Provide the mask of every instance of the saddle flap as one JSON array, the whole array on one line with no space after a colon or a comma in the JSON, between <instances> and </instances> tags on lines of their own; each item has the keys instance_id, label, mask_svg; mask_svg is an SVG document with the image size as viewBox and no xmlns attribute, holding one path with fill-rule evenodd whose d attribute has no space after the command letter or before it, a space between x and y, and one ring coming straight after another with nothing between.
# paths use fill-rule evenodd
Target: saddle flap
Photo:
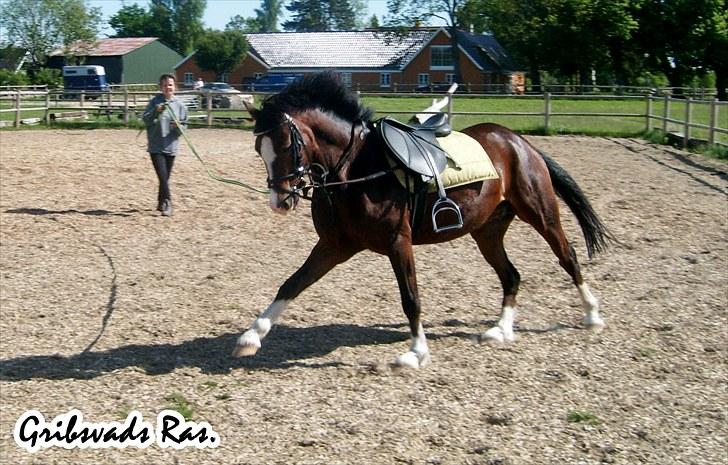
<instances>
[{"instance_id":1,"label":"saddle flap","mask_svg":"<svg viewBox=\"0 0 728 465\"><path fill-rule=\"evenodd\" d=\"M394 156L408 169L414 172L431 178L443 172L447 165L447 155L440 147L433 131L422 131L414 130L410 127L394 120L383 118L377 126L379 133Z\"/></svg>"}]
</instances>

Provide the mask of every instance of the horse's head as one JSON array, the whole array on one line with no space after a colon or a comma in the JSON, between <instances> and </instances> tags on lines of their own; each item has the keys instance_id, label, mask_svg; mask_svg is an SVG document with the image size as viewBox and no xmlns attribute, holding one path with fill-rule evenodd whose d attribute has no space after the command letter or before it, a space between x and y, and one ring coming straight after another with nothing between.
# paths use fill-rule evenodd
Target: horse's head
<instances>
[{"instance_id":1,"label":"horse's head","mask_svg":"<svg viewBox=\"0 0 728 465\"><path fill-rule=\"evenodd\" d=\"M304 179L307 173L307 162L304 151L306 144L300 128L296 122L286 113L281 113L278 118L269 121L265 121L260 111L249 106L248 110L256 122L255 137L256 135L255 149L261 156L265 163L267 174L267 184L270 190L270 208L276 212L284 214L295 208L301 195L301 190L305 185Z\"/></svg>"},{"instance_id":2,"label":"horse's head","mask_svg":"<svg viewBox=\"0 0 728 465\"><path fill-rule=\"evenodd\" d=\"M307 181L315 184L337 175L341 167L338 161L344 153L351 151L354 140L354 129L371 118L372 111L360 105L357 96L339 82L334 73L319 73L295 82L279 93L266 98L258 110L246 103L246 107L255 121L256 149L265 162L270 190L270 206L275 212L286 213L295 208L300 197L305 197Z\"/></svg>"}]
</instances>

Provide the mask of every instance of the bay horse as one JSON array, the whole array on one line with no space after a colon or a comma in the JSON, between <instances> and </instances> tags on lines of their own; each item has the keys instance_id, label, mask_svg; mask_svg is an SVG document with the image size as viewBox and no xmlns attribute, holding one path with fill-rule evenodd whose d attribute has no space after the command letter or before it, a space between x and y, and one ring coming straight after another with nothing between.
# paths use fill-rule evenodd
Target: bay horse
<instances>
[{"instance_id":1,"label":"bay horse","mask_svg":"<svg viewBox=\"0 0 728 465\"><path fill-rule=\"evenodd\" d=\"M605 249L613 238L571 176L551 158L505 127L488 123L474 125L461 131L479 142L491 158L500 178L476 182L448 190L448 196L461 208L463 228L434 233L432 219L427 215L416 225L412 220L412 208L408 191L399 183L385 157L385 143L374 129L373 112L361 104L357 96L341 84L333 72L326 72L307 76L264 100L260 109L247 106L254 122L255 148L265 162L271 209L283 215L294 209L301 198L311 199L311 214L319 239L302 266L286 280L269 306L237 340L233 356L251 356L258 351L263 339L291 301L333 268L364 249L388 256L397 280L403 309L409 323L411 342L409 350L396 358L394 365L419 369L430 361L429 351L421 320L421 303L418 295L413 245L438 243L452 240L469 233L476 242L484 258L496 271L503 289L502 307L497 325L487 330L481 337L499 342L514 341L513 328L520 277L504 250L504 235L515 216L529 224L544 238L577 288L583 304L585 326L598 331L606 325L600 316L598 302L583 279L574 249L566 239L561 223L557 195L562 198L578 220L590 256ZM427 204L430 209L438 197L428 193Z\"/></svg>"}]
</instances>

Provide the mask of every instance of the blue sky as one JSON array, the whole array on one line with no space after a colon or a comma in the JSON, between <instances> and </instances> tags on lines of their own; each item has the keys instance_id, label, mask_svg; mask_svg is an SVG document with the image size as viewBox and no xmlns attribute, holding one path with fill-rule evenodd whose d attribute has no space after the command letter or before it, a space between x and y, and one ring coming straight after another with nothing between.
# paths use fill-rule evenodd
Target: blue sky
<instances>
[{"instance_id":1,"label":"blue sky","mask_svg":"<svg viewBox=\"0 0 728 465\"><path fill-rule=\"evenodd\" d=\"M206 27L222 30L229 21L231 17L239 14L244 17L250 17L254 16L254 10L260 7L261 0L207 0L207 5L203 20ZM124 5L137 4L146 8L149 2L145 0L89 0L89 5L93 7L98 7L102 9L103 18L105 22L113 15ZM381 20L387 12L387 0L368 0L366 3L368 7L367 18L374 14ZM102 31L101 36L114 34L114 31L107 26ZM287 10L284 8L282 13L287 14Z\"/></svg>"}]
</instances>

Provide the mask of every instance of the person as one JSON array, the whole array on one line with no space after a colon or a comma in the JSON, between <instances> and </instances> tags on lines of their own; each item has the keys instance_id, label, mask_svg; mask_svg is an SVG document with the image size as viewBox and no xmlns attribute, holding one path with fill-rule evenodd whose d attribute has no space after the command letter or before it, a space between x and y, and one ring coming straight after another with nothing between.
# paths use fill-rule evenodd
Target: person
<instances>
[{"instance_id":1,"label":"person","mask_svg":"<svg viewBox=\"0 0 728 465\"><path fill-rule=\"evenodd\" d=\"M188 115L186 106L175 97L176 78L171 74L162 74L159 79L160 93L154 96L147 105L142 117L146 125L147 139L147 149L159 181L158 199L157 210L161 212L161 216L172 216L172 205L169 181L177 152L179 147L179 137L186 128ZM175 122L179 120L179 126Z\"/></svg>"},{"instance_id":2,"label":"person","mask_svg":"<svg viewBox=\"0 0 728 465\"><path fill-rule=\"evenodd\" d=\"M204 85L204 82L201 77L197 77L197 79L193 85L193 90L198 91L202 89Z\"/></svg>"}]
</instances>

